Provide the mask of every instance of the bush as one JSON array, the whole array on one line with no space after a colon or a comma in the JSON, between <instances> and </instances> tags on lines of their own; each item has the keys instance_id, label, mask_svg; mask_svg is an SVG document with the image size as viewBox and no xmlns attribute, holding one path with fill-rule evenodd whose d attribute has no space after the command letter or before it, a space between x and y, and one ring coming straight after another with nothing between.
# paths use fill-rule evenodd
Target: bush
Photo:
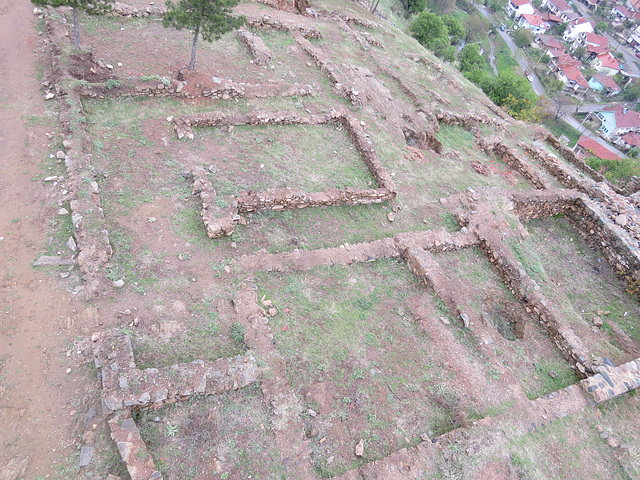
<instances>
[{"instance_id":1,"label":"bush","mask_svg":"<svg viewBox=\"0 0 640 480\"><path fill-rule=\"evenodd\" d=\"M631 159L613 160L606 160L593 156L586 159L586 163L595 170L601 173L609 180L613 182L624 182L634 176L640 176L640 169L636 163Z\"/></svg>"},{"instance_id":2,"label":"bush","mask_svg":"<svg viewBox=\"0 0 640 480\"><path fill-rule=\"evenodd\" d=\"M533 33L529 30L525 28L519 28L513 36L514 42L519 48L522 48L531 45L534 40Z\"/></svg>"}]
</instances>

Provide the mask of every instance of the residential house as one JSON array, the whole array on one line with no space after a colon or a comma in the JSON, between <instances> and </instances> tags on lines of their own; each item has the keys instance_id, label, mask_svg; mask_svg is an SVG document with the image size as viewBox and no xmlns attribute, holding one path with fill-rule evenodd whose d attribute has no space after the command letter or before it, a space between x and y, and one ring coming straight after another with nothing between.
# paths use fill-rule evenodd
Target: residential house
<instances>
[{"instance_id":1,"label":"residential house","mask_svg":"<svg viewBox=\"0 0 640 480\"><path fill-rule=\"evenodd\" d=\"M631 132L626 134L621 137L621 146L626 149L636 148L640 147L640 134L633 132Z\"/></svg>"},{"instance_id":2,"label":"residential house","mask_svg":"<svg viewBox=\"0 0 640 480\"><path fill-rule=\"evenodd\" d=\"M629 10L623 6L617 5L612 8L611 13L614 22L621 23L627 20L638 21L640 20L640 12L632 11L634 10Z\"/></svg>"},{"instance_id":3,"label":"residential house","mask_svg":"<svg viewBox=\"0 0 640 480\"><path fill-rule=\"evenodd\" d=\"M590 52L589 48L604 47L608 50L609 40L604 36L589 32L583 32L578 35L572 45L572 50L573 50L581 46L585 47Z\"/></svg>"},{"instance_id":4,"label":"residential house","mask_svg":"<svg viewBox=\"0 0 640 480\"><path fill-rule=\"evenodd\" d=\"M627 0L626 4L629 9L640 11L640 0Z\"/></svg>"},{"instance_id":5,"label":"residential house","mask_svg":"<svg viewBox=\"0 0 640 480\"><path fill-rule=\"evenodd\" d=\"M588 9L592 11L595 11L600 4L602 0L579 0L584 4L585 4Z\"/></svg>"},{"instance_id":6,"label":"residential house","mask_svg":"<svg viewBox=\"0 0 640 480\"><path fill-rule=\"evenodd\" d=\"M589 87L594 90L604 95L609 96L617 95L622 90L617 84L612 77L599 74L596 74L588 81Z\"/></svg>"},{"instance_id":7,"label":"residential house","mask_svg":"<svg viewBox=\"0 0 640 480\"><path fill-rule=\"evenodd\" d=\"M578 35L582 33L594 33L594 23L583 17L580 17L568 23L568 25L563 36L564 41L569 42L574 42Z\"/></svg>"},{"instance_id":8,"label":"residential house","mask_svg":"<svg viewBox=\"0 0 640 480\"><path fill-rule=\"evenodd\" d=\"M599 129L605 137L621 136L630 132L640 132L640 113L628 109L618 104L607 106L595 114L595 119L600 122ZM593 113L588 116L593 119Z\"/></svg>"},{"instance_id":9,"label":"residential house","mask_svg":"<svg viewBox=\"0 0 640 480\"><path fill-rule=\"evenodd\" d=\"M543 21L547 23L551 26L553 26L560 23L563 23L561 17L557 16L557 15L546 12L544 13L539 13Z\"/></svg>"},{"instance_id":10,"label":"residential house","mask_svg":"<svg viewBox=\"0 0 640 480\"><path fill-rule=\"evenodd\" d=\"M598 72L605 75L612 76L621 71L620 65L611 52L607 51L608 52L602 53L597 55L591 64Z\"/></svg>"},{"instance_id":11,"label":"residential house","mask_svg":"<svg viewBox=\"0 0 640 480\"><path fill-rule=\"evenodd\" d=\"M571 22L580 18L580 14L574 11L569 11L565 12L562 12L560 16L563 22L563 23L567 23Z\"/></svg>"},{"instance_id":12,"label":"residential house","mask_svg":"<svg viewBox=\"0 0 640 480\"><path fill-rule=\"evenodd\" d=\"M572 150L581 158L584 159L593 156L607 160L622 160L619 156L600 143L596 140L582 135Z\"/></svg>"},{"instance_id":13,"label":"residential house","mask_svg":"<svg viewBox=\"0 0 640 480\"><path fill-rule=\"evenodd\" d=\"M566 12L571 11L571 7L563 0L543 0L541 5L546 8L552 13L556 15L560 16L562 12Z\"/></svg>"},{"instance_id":14,"label":"residential house","mask_svg":"<svg viewBox=\"0 0 640 480\"><path fill-rule=\"evenodd\" d=\"M565 84L565 87L570 89L577 93L585 92L590 86L580 71L580 67L570 63L563 63L558 66L556 72L556 77Z\"/></svg>"},{"instance_id":15,"label":"residential house","mask_svg":"<svg viewBox=\"0 0 640 480\"><path fill-rule=\"evenodd\" d=\"M559 41L551 35L541 34L535 38L535 44L540 48L547 51L555 51L560 50L558 51L565 52L565 46Z\"/></svg>"},{"instance_id":16,"label":"residential house","mask_svg":"<svg viewBox=\"0 0 640 480\"><path fill-rule=\"evenodd\" d=\"M534 14L534 8L530 0L509 0L506 7L507 14L511 17L517 18L524 14L530 15Z\"/></svg>"},{"instance_id":17,"label":"residential house","mask_svg":"<svg viewBox=\"0 0 640 480\"><path fill-rule=\"evenodd\" d=\"M535 34L543 34L550 26L548 23L544 22L540 15L536 14L526 14L522 13L517 24L521 27L531 30Z\"/></svg>"}]
</instances>

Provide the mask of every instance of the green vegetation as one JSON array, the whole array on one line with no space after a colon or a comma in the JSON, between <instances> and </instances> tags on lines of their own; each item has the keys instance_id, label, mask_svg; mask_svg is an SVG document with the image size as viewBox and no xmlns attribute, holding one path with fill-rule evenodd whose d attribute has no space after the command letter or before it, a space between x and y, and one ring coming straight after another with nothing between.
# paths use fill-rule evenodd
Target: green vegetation
<instances>
[{"instance_id":1,"label":"green vegetation","mask_svg":"<svg viewBox=\"0 0 640 480\"><path fill-rule=\"evenodd\" d=\"M222 35L243 25L247 19L243 16L232 16L232 9L238 4L238 0L179 0L177 5L169 0L166 2L167 10L162 21L164 26L179 29L185 28L194 32L190 62L188 66L189 71L193 69L195 64L197 41L200 34L207 43L219 39Z\"/></svg>"},{"instance_id":2,"label":"green vegetation","mask_svg":"<svg viewBox=\"0 0 640 480\"><path fill-rule=\"evenodd\" d=\"M79 51L80 48L80 42L78 18L78 9L92 15L102 15L110 11L111 12L113 0L31 0L34 5L41 6L50 6L55 8L60 7L69 7L72 9L73 25L73 34L74 48Z\"/></svg>"},{"instance_id":3,"label":"green vegetation","mask_svg":"<svg viewBox=\"0 0 640 480\"><path fill-rule=\"evenodd\" d=\"M592 156L586 159L586 163L595 170L603 174L606 178L614 183L623 183L628 180L633 176L640 176L640 166L637 159L630 158L626 157L619 160L611 160L601 159L595 156Z\"/></svg>"},{"instance_id":4,"label":"green vegetation","mask_svg":"<svg viewBox=\"0 0 640 480\"><path fill-rule=\"evenodd\" d=\"M460 36L463 30L458 19L452 16L439 16L431 12L425 11L419 14L415 21L411 24L410 29L411 34L424 46L433 51L435 55L447 61L453 61L455 58L456 48L451 44L460 40Z\"/></svg>"}]
</instances>

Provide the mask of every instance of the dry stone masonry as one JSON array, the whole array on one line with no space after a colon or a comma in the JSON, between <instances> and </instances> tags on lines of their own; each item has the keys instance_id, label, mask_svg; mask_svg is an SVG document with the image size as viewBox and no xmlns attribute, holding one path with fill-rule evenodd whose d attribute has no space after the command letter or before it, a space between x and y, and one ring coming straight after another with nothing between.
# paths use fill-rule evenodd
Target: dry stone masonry
<instances>
[{"instance_id":1,"label":"dry stone masonry","mask_svg":"<svg viewBox=\"0 0 640 480\"><path fill-rule=\"evenodd\" d=\"M203 167L195 167L192 172L194 181L193 193L200 196L202 203L202 216L208 237L213 238L231 234L238 223L244 221L241 213L251 213L267 210L285 210L324 206L371 204L393 200L397 192L395 183L378 158L372 143L366 134L361 123L351 116L337 111L332 111L324 115L301 116L296 112L278 112L274 113L254 112L243 115L228 115L221 112L206 113L183 116L173 120L174 126L179 138L195 139L193 127L214 127L236 125L262 125L271 124L290 125L295 124L320 125L335 122L341 123L346 129L356 149L378 184L378 189L358 189L354 188L336 189L311 193L298 190L279 189L256 193L246 192L237 197L224 198L222 202L217 202L217 195ZM220 203L227 206L221 207Z\"/></svg>"}]
</instances>

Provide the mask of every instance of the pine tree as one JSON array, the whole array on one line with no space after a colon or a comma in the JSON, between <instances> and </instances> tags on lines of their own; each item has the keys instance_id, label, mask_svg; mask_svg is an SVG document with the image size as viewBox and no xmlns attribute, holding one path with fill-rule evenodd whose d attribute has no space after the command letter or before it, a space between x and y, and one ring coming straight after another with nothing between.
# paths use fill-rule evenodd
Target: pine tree
<instances>
[{"instance_id":1,"label":"pine tree","mask_svg":"<svg viewBox=\"0 0 640 480\"><path fill-rule=\"evenodd\" d=\"M80 47L80 40L78 20L77 15L79 10L85 11L86 13L94 15L100 15L111 11L113 0L32 0L32 4L39 6L50 6L55 8L64 6L72 8L73 22L73 28L74 46L77 51Z\"/></svg>"},{"instance_id":2,"label":"pine tree","mask_svg":"<svg viewBox=\"0 0 640 480\"><path fill-rule=\"evenodd\" d=\"M246 20L244 16L233 16L231 12L233 7L238 4L238 0L181 0L176 4L168 0L166 4L168 10L163 19L163 26L179 29L185 28L194 32L189 70L193 70L195 64L196 48L199 35L201 35L203 40L210 42L218 39L224 34L243 25Z\"/></svg>"}]
</instances>

